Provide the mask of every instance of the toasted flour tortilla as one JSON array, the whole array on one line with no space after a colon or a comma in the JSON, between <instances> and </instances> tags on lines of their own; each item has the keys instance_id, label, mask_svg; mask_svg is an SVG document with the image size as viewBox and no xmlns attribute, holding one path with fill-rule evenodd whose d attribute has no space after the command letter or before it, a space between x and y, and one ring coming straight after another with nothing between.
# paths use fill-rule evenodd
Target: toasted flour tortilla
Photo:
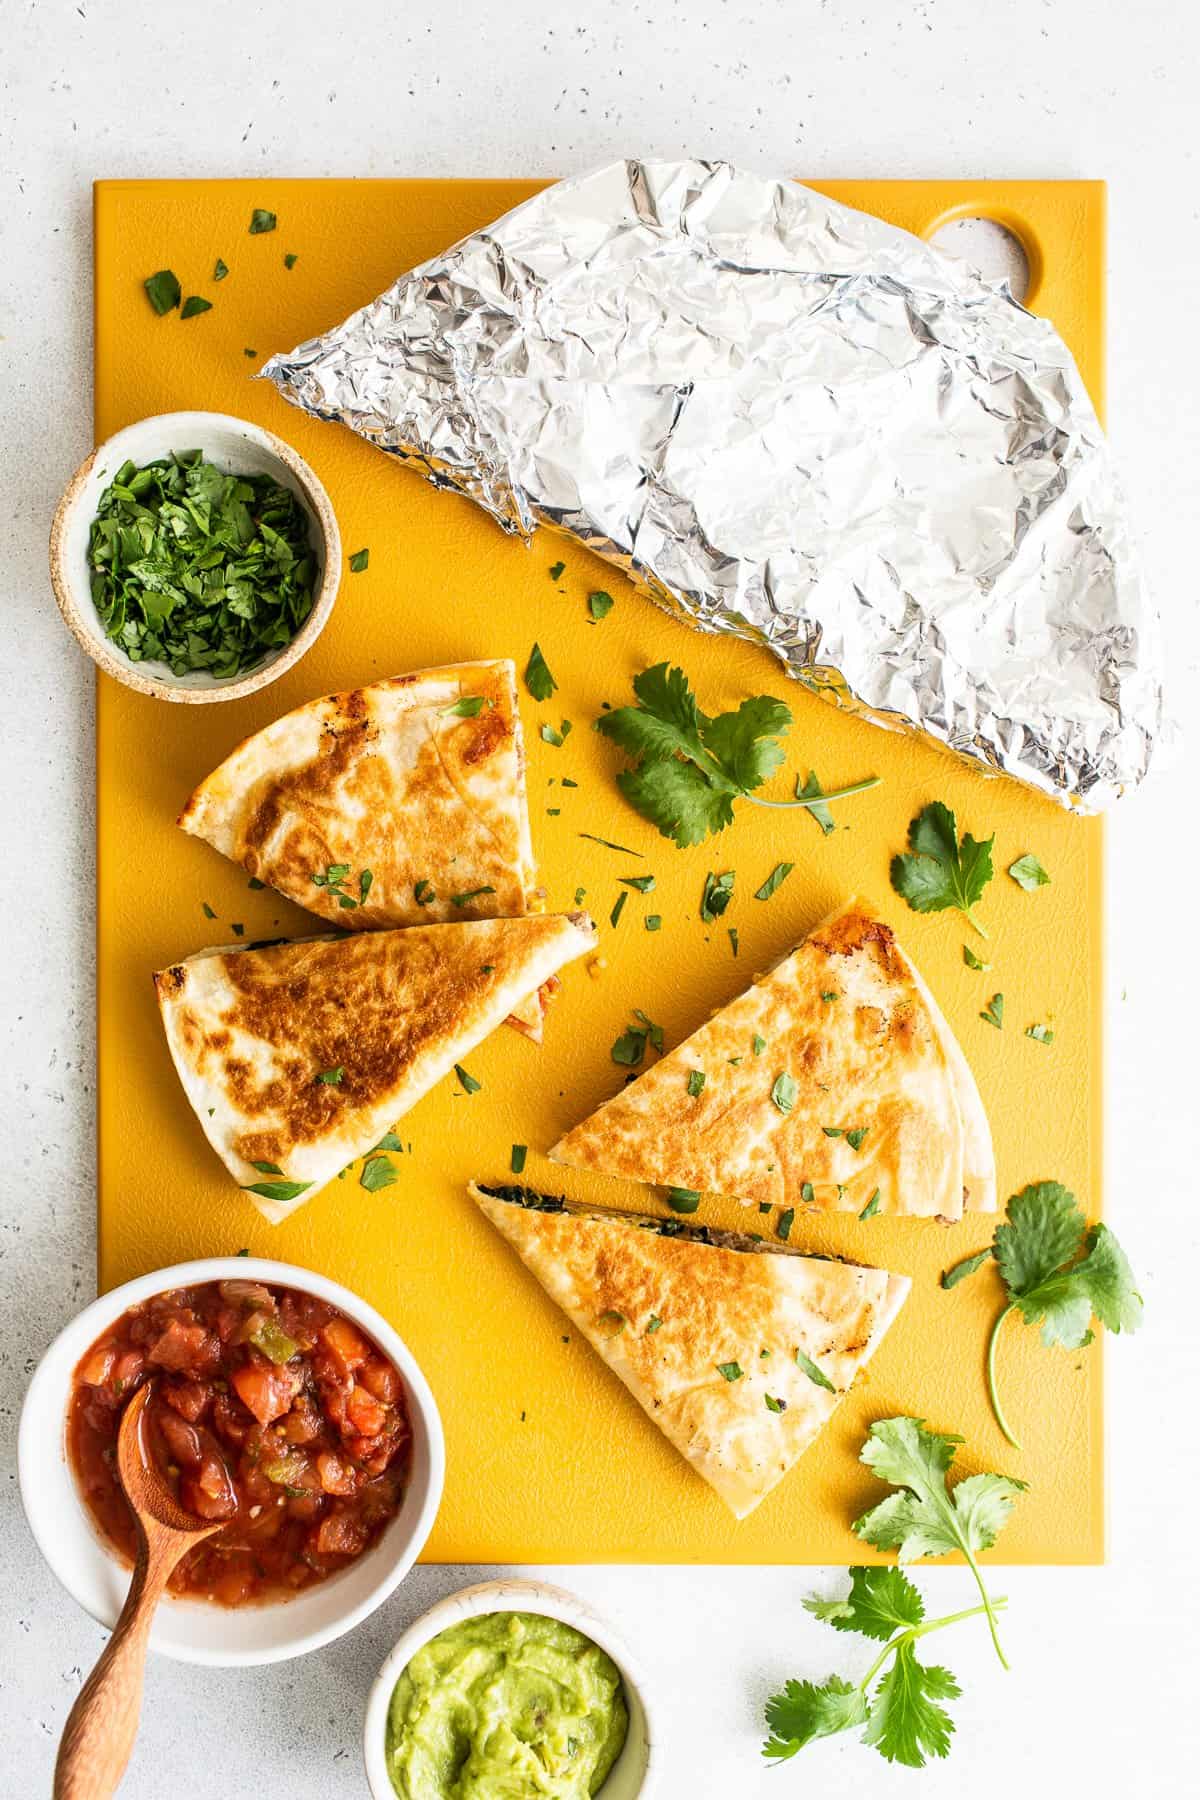
<instances>
[{"instance_id":1,"label":"toasted flour tortilla","mask_svg":"<svg viewBox=\"0 0 1200 1800\"><path fill-rule=\"evenodd\" d=\"M524 781L524 759L514 664L503 660L450 665L403 675L305 703L244 741L192 794L177 823L292 900L347 931L523 915L531 907L536 881ZM522 996L512 1023L539 1040L543 1008L538 995ZM346 872L335 885L325 879L330 868Z\"/></svg>"},{"instance_id":2,"label":"toasted flour tortilla","mask_svg":"<svg viewBox=\"0 0 1200 1800\"><path fill-rule=\"evenodd\" d=\"M778 1245L665 1220L585 1208L519 1188L470 1185L473 1199L672 1443L740 1519L750 1513L801 1457L880 1343L907 1296L910 1281L886 1271L802 1255ZM832 1386L815 1382L797 1360L798 1350Z\"/></svg>"},{"instance_id":3,"label":"toasted flour tortilla","mask_svg":"<svg viewBox=\"0 0 1200 1800\"><path fill-rule=\"evenodd\" d=\"M826 919L778 966L559 1141L549 1153L556 1161L642 1181L734 1196L744 1202L958 1220L964 1211L995 1209L995 1171L990 1132L970 1069L933 998L886 923L855 899Z\"/></svg>"},{"instance_id":4,"label":"toasted flour tortilla","mask_svg":"<svg viewBox=\"0 0 1200 1800\"><path fill-rule=\"evenodd\" d=\"M295 1198L255 1194L255 1202L272 1223L288 1216L352 1161L377 1144L383 1133L504 1020L515 1002L595 944L595 929L586 914L533 916L313 939L264 948L206 952L157 973L154 978L168 1044L185 1091L210 1142L239 1185L281 1182L305 1184Z\"/></svg>"}]
</instances>

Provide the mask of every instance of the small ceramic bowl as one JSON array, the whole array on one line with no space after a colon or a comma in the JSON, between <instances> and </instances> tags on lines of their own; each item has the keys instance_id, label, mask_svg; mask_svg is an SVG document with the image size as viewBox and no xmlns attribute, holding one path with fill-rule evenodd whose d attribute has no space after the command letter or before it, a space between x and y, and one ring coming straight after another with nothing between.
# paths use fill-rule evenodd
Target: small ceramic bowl
<instances>
[{"instance_id":1,"label":"small ceramic bowl","mask_svg":"<svg viewBox=\"0 0 1200 1800\"><path fill-rule=\"evenodd\" d=\"M106 674L139 692L172 701L195 704L240 698L263 688L296 663L316 641L331 613L341 574L340 536L328 494L310 466L283 440L256 424L225 414L189 411L150 416L120 431L95 450L74 474L56 510L50 537L50 575L57 603L77 642ZM221 679L204 670L176 676L164 662L132 662L107 638L93 601L87 555L90 530L102 493L126 460L141 466L175 452L197 449L225 473L268 474L298 495L309 518L317 565L316 590L310 615L294 638L247 672Z\"/></svg>"},{"instance_id":2,"label":"small ceramic bowl","mask_svg":"<svg viewBox=\"0 0 1200 1800\"><path fill-rule=\"evenodd\" d=\"M227 1256L194 1261L146 1274L102 1296L66 1326L43 1355L28 1389L21 1414L18 1444L19 1485L26 1517L43 1556L64 1587L102 1625L112 1628L123 1604L131 1574L97 1533L79 1496L66 1454L65 1424L74 1370L87 1349L129 1307L173 1288L226 1279L253 1280L298 1289L338 1307L368 1335L402 1375L413 1438L410 1478L400 1509L378 1541L342 1571L282 1602L231 1608L167 1595L156 1610L149 1646L179 1661L214 1666L241 1666L285 1660L312 1651L342 1635L376 1609L405 1577L429 1536L440 1501L444 1475L444 1436L434 1398L410 1351L378 1312L349 1290L307 1269L268 1259Z\"/></svg>"},{"instance_id":3,"label":"small ceramic bowl","mask_svg":"<svg viewBox=\"0 0 1200 1800\"><path fill-rule=\"evenodd\" d=\"M657 1790L660 1765L654 1739L655 1724L644 1676L629 1651L610 1625L578 1597L553 1585L516 1579L500 1579L474 1585L447 1596L418 1618L394 1646L381 1669L368 1699L364 1732L364 1751L367 1777L373 1800L396 1800L386 1761L386 1734L389 1705L396 1682L413 1655L444 1629L470 1617L499 1612L527 1612L558 1619L583 1633L608 1654L620 1669L629 1713L629 1726L624 1748L595 1800L649 1800Z\"/></svg>"}]
</instances>

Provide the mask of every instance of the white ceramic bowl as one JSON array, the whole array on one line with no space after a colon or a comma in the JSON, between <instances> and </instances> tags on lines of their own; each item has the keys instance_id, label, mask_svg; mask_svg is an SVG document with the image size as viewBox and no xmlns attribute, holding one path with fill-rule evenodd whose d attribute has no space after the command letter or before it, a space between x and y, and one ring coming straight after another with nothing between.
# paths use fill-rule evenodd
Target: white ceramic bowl
<instances>
[{"instance_id":1,"label":"white ceramic bowl","mask_svg":"<svg viewBox=\"0 0 1200 1800\"><path fill-rule=\"evenodd\" d=\"M595 1800L649 1800L657 1790L661 1763L654 1740L655 1724L645 1680L630 1651L610 1625L577 1596L553 1585L517 1579L500 1579L474 1585L447 1596L418 1618L397 1642L383 1665L369 1696L364 1727L364 1754L369 1787L374 1800L397 1800L386 1763L386 1729L390 1700L398 1678L415 1653L440 1632L467 1618L498 1612L528 1612L560 1620L582 1632L608 1654L620 1669L629 1713L629 1729L622 1752Z\"/></svg>"},{"instance_id":2,"label":"white ceramic bowl","mask_svg":"<svg viewBox=\"0 0 1200 1800\"><path fill-rule=\"evenodd\" d=\"M427 1540L438 1509L444 1478L444 1442L439 1413L425 1379L400 1337L371 1306L340 1285L306 1269L274 1260L230 1256L198 1260L144 1275L99 1298L64 1328L42 1357L28 1389L21 1414L18 1445L19 1484L25 1513L41 1552L64 1587L101 1625L112 1627L124 1601L130 1574L99 1537L79 1496L66 1456L65 1423L74 1370L87 1349L128 1307L172 1288L225 1279L255 1280L305 1291L344 1311L397 1367L404 1383L413 1439L410 1481L399 1511L376 1543L342 1571L283 1602L229 1609L203 1601L166 1597L156 1611L150 1647L180 1661L215 1666L242 1666L283 1660L309 1652L337 1638L374 1611L401 1582Z\"/></svg>"},{"instance_id":3,"label":"white ceramic bowl","mask_svg":"<svg viewBox=\"0 0 1200 1800\"><path fill-rule=\"evenodd\" d=\"M185 411L149 417L123 429L97 448L74 474L56 510L50 537L50 576L59 608L78 643L108 675L142 693L177 702L204 703L238 698L263 688L298 661L318 638L332 610L341 574L340 536L328 494L310 466L283 439L251 422L219 413ZM298 495L309 518L317 568L314 602L308 618L294 638L247 672L219 679L204 670L176 676L164 662L132 662L108 640L93 602L87 556L90 528L104 490L127 459L141 467L170 453L198 449L225 473L268 474Z\"/></svg>"}]
</instances>

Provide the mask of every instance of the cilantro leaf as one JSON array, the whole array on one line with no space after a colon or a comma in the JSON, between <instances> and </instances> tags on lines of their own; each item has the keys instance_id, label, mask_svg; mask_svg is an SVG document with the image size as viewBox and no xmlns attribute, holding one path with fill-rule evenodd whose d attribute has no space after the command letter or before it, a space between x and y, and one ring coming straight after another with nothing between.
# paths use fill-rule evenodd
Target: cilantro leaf
<instances>
[{"instance_id":1,"label":"cilantro leaf","mask_svg":"<svg viewBox=\"0 0 1200 1800\"><path fill-rule=\"evenodd\" d=\"M311 1186L311 1182L278 1181L244 1184L244 1190L258 1195L266 1199L282 1203L289 1202L297 1198Z\"/></svg>"},{"instance_id":2,"label":"cilantro leaf","mask_svg":"<svg viewBox=\"0 0 1200 1800\"><path fill-rule=\"evenodd\" d=\"M275 213L261 208L255 208L252 213L249 228L249 235L257 235L270 232L276 229L277 219Z\"/></svg>"},{"instance_id":3,"label":"cilantro leaf","mask_svg":"<svg viewBox=\"0 0 1200 1800\"><path fill-rule=\"evenodd\" d=\"M1026 1027L1025 1034L1028 1038L1047 1046L1051 1045L1054 1041L1055 1034L1053 1028L1041 1023L1036 1023Z\"/></svg>"},{"instance_id":4,"label":"cilantro leaf","mask_svg":"<svg viewBox=\"0 0 1200 1800\"><path fill-rule=\"evenodd\" d=\"M647 1043L661 1056L664 1050L664 1037L662 1027L649 1019L640 1009L634 1009L634 1016L638 1023L627 1028L615 1041L610 1050L611 1059L620 1066L636 1067L643 1059Z\"/></svg>"},{"instance_id":5,"label":"cilantro leaf","mask_svg":"<svg viewBox=\"0 0 1200 1800\"><path fill-rule=\"evenodd\" d=\"M994 1252L992 1245L964 1259L941 1273L940 1280L941 1287L946 1290L952 1289L960 1281L973 1273L986 1262L992 1259Z\"/></svg>"},{"instance_id":6,"label":"cilantro leaf","mask_svg":"<svg viewBox=\"0 0 1200 1800\"><path fill-rule=\"evenodd\" d=\"M180 317L185 320L203 313L212 309L212 303L201 296L191 295L184 301L180 311Z\"/></svg>"},{"instance_id":7,"label":"cilantro leaf","mask_svg":"<svg viewBox=\"0 0 1200 1800\"><path fill-rule=\"evenodd\" d=\"M921 1665L909 1640L900 1643L890 1667L881 1679L872 1699L871 1714L863 1741L877 1749L889 1761L916 1768L925 1767L926 1756L946 1757L954 1723L937 1701L957 1697L961 1691L953 1676L942 1667Z\"/></svg>"},{"instance_id":8,"label":"cilantro leaf","mask_svg":"<svg viewBox=\"0 0 1200 1800\"><path fill-rule=\"evenodd\" d=\"M794 863L782 862L777 864L759 888L755 893L755 898L761 901L769 899L779 888L794 869Z\"/></svg>"},{"instance_id":9,"label":"cilantro leaf","mask_svg":"<svg viewBox=\"0 0 1200 1800\"><path fill-rule=\"evenodd\" d=\"M983 937L989 935L974 916L972 910L993 876L992 855L994 836L982 842L967 834L959 842L955 814L940 801L927 805L910 823L908 838L911 854L896 855L891 862L892 885L913 910L923 913L953 908L960 910Z\"/></svg>"},{"instance_id":10,"label":"cilantro leaf","mask_svg":"<svg viewBox=\"0 0 1200 1800\"><path fill-rule=\"evenodd\" d=\"M735 880L735 871L730 870L720 874L710 871L706 877L700 907L700 919L706 923L712 923L725 912L733 896Z\"/></svg>"},{"instance_id":11,"label":"cilantro leaf","mask_svg":"<svg viewBox=\"0 0 1200 1800\"><path fill-rule=\"evenodd\" d=\"M354 553L348 558L348 565L351 572L356 573L364 572L369 568L370 547L366 547Z\"/></svg>"},{"instance_id":12,"label":"cilantro leaf","mask_svg":"<svg viewBox=\"0 0 1200 1800\"><path fill-rule=\"evenodd\" d=\"M1031 853L1025 853L1009 866L1007 873L1025 892L1033 892L1042 886L1050 884L1051 878L1037 857Z\"/></svg>"},{"instance_id":13,"label":"cilantro leaf","mask_svg":"<svg viewBox=\"0 0 1200 1800\"><path fill-rule=\"evenodd\" d=\"M532 647L524 677L527 689L532 697L538 702L548 700L556 690L558 685L550 671L539 644L535 642Z\"/></svg>"},{"instance_id":14,"label":"cilantro leaf","mask_svg":"<svg viewBox=\"0 0 1200 1800\"><path fill-rule=\"evenodd\" d=\"M795 787L795 798L812 802L807 809L826 837L834 831L835 823L831 810L824 800L824 791L815 770L810 770L808 777L802 786L797 775Z\"/></svg>"},{"instance_id":15,"label":"cilantro leaf","mask_svg":"<svg viewBox=\"0 0 1200 1800\"><path fill-rule=\"evenodd\" d=\"M813 1384L831 1393L838 1393L835 1385L813 1360L801 1349L797 1348L794 1353L797 1365Z\"/></svg>"},{"instance_id":16,"label":"cilantro leaf","mask_svg":"<svg viewBox=\"0 0 1200 1800\"><path fill-rule=\"evenodd\" d=\"M635 759L635 767L618 775L618 785L633 806L681 847L701 842L732 822L734 798L748 796L779 767L784 755L778 740L791 726L792 712L783 702L766 695L744 700L735 711L711 718L702 712L684 672L663 662L640 673L632 683L638 704L612 710L597 720L595 728Z\"/></svg>"},{"instance_id":17,"label":"cilantro leaf","mask_svg":"<svg viewBox=\"0 0 1200 1800\"><path fill-rule=\"evenodd\" d=\"M991 1472L970 1477L948 1492L946 1480L962 1437L930 1431L920 1419L901 1416L873 1423L860 1458L883 1481L897 1490L854 1522L853 1531L877 1549L896 1549L901 1563L960 1550L973 1571L987 1613L993 1641L1001 1662L1007 1667L999 1643L993 1610L976 1559L976 1552L991 1548L1025 1483Z\"/></svg>"},{"instance_id":18,"label":"cilantro leaf","mask_svg":"<svg viewBox=\"0 0 1200 1800\"><path fill-rule=\"evenodd\" d=\"M143 284L148 297L156 313L161 316L179 306L182 292L179 280L172 270L164 269L156 272L146 279Z\"/></svg>"},{"instance_id":19,"label":"cilantro leaf","mask_svg":"<svg viewBox=\"0 0 1200 1800\"><path fill-rule=\"evenodd\" d=\"M595 591L588 596L588 605L590 616L594 621L599 622L606 618L613 608L614 602L613 597L605 591Z\"/></svg>"},{"instance_id":20,"label":"cilantro leaf","mask_svg":"<svg viewBox=\"0 0 1200 1800\"><path fill-rule=\"evenodd\" d=\"M997 1029L1003 1029L1004 1005L1004 994L998 991L992 996L985 1009L981 1010L979 1016L981 1020L990 1024Z\"/></svg>"},{"instance_id":21,"label":"cilantro leaf","mask_svg":"<svg viewBox=\"0 0 1200 1800\"><path fill-rule=\"evenodd\" d=\"M973 970L981 972L989 971L991 967L990 963L979 958L969 945L963 944L963 958L965 965Z\"/></svg>"},{"instance_id":22,"label":"cilantro leaf","mask_svg":"<svg viewBox=\"0 0 1200 1800\"><path fill-rule=\"evenodd\" d=\"M693 1214L698 1210L701 1196L698 1191L672 1186L667 1189L666 1197L669 1208L679 1214Z\"/></svg>"},{"instance_id":23,"label":"cilantro leaf","mask_svg":"<svg viewBox=\"0 0 1200 1800\"><path fill-rule=\"evenodd\" d=\"M792 1109L798 1092L796 1080L786 1071L781 1071L777 1076L771 1090L770 1098L779 1112L785 1114Z\"/></svg>"},{"instance_id":24,"label":"cilantro leaf","mask_svg":"<svg viewBox=\"0 0 1200 1800\"><path fill-rule=\"evenodd\" d=\"M833 1675L822 1687L808 1681L789 1680L782 1692L771 1697L766 1706L766 1719L771 1735L763 1750L765 1756L780 1761L790 1758L811 1741L866 1724L869 1716L866 1698L861 1689Z\"/></svg>"},{"instance_id":25,"label":"cilantro leaf","mask_svg":"<svg viewBox=\"0 0 1200 1800\"><path fill-rule=\"evenodd\" d=\"M397 1179L397 1172L388 1155L372 1153L364 1163L359 1180L360 1186L367 1192L377 1192L395 1183Z\"/></svg>"},{"instance_id":26,"label":"cilantro leaf","mask_svg":"<svg viewBox=\"0 0 1200 1800\"><path fill-rule=\"evenodd\" d=\"M898 1628L920 1625L925 1617L924 1603L917 1588L898 1567L888 1565L869 1567L857 1566L850 1569L851 1591L847 1599L831 1601L807 1599L803 1603L806 1610L839 1631L855 1632L885 1643Z\"/></svg>"},{"instance_id":27,"label":"cilantro leaf","mask_svg":"<svg viewBox=\"0 0 1200 1800\"><path fill-rule=\"evenodd\" d=\"M789 730L792 722L791 710L782 702L766 695L742 701L737 711L701 721L701 735L705 747L734 787L745 793L760 786L778 769L784 758L782 746L777 740Z\"/></svg>"},{"instance_id":28,"label":"cilantro leaf","mask_svg":"<svg viewBox=\"0 0 1200 1800\"><path fill-rule=\"evenodd\" d=\"M699 843L726 828L733 820L733 792L724 786L714 786L693 763L670 758L642 763L633 770L622 770L617 777L618 787L635 810L682 849Z\"/></svg>"}]
</instances>

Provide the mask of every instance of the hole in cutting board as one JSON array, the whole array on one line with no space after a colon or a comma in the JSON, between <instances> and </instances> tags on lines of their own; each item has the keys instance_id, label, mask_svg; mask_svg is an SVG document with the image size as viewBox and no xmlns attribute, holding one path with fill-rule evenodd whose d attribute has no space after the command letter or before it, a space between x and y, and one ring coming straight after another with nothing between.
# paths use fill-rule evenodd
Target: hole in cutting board
<instances>
[{"instance_id":1,"label":"hole in cutting board","mask_svg":"<svg viewBox=\"0 0 1200 1800\"><path fill-rule=\"evenodd\" d=\"M991 284L1006 279L1015 300L1023 303L1030 286L1029 259L1018 237L1005 226L985 217L962 217L947 221L928 239L939 251L966 262Z\"/></svg>"}]
</instances>

